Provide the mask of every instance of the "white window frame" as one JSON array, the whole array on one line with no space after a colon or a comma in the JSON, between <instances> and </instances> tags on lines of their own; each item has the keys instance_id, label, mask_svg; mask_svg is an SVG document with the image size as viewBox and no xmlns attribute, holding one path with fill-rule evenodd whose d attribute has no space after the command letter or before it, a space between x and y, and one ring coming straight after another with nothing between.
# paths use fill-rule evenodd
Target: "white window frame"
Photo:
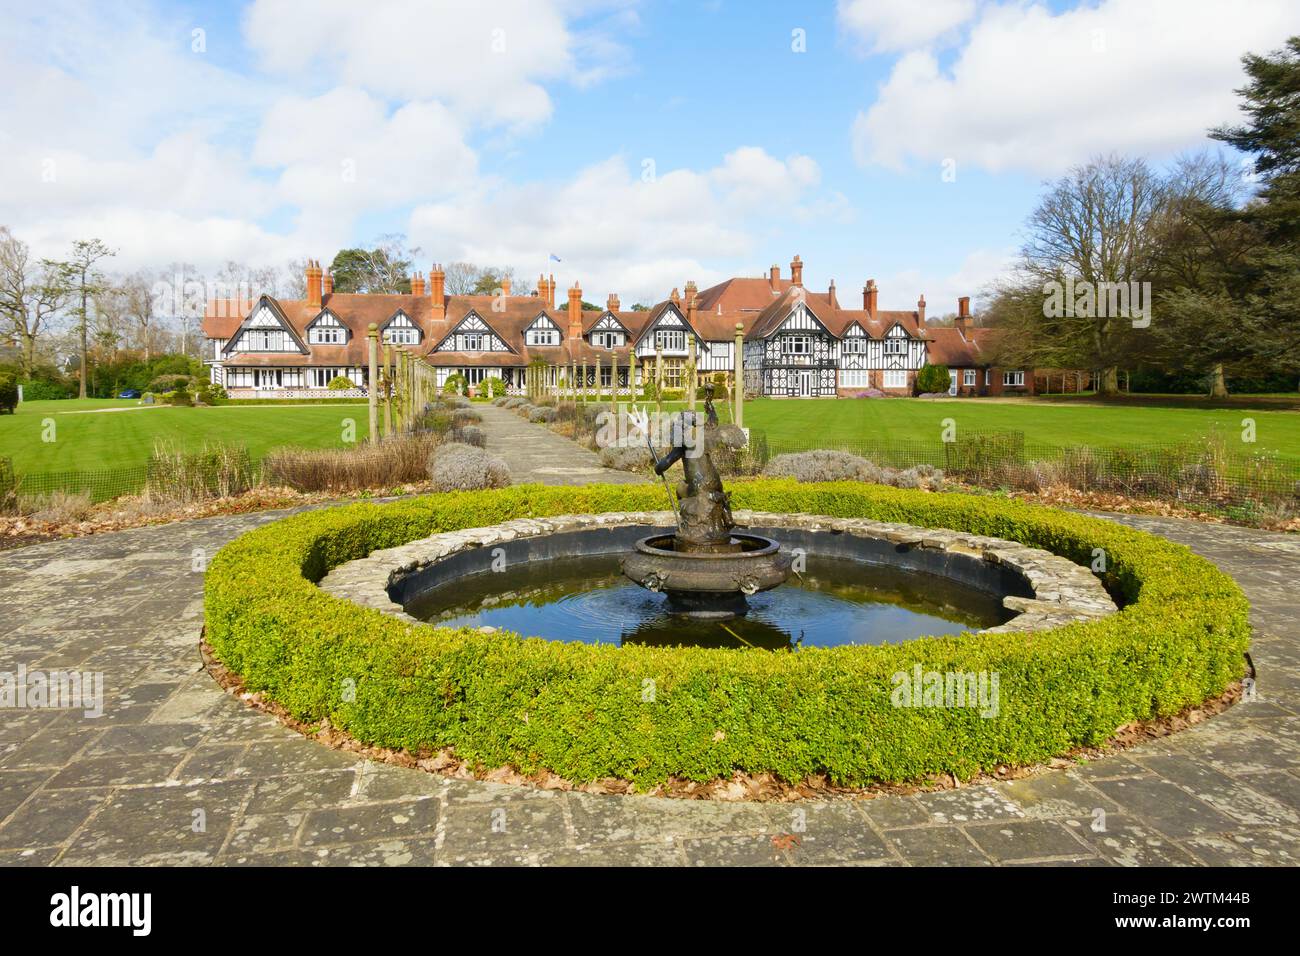
<instances>
[{"instance_id":1,"label":"white window frame","mask_svg":"<svg viewBox=\"0 0 1300 956\"><path fill-rule=\"evenodd\" d=\"M882 378L882 388L903 388L907 387L907 374L906 370L898 369L888 369L883 371Z\"/></svg>"},{"instance_id":2,"label":"white window frame","mask_svg":"<svg viewBox=\"0 0 1300 956\"><path fill-rule=\"evenodd\" d=\"M538 328L531 330L527 333L526 344L533 346L554 346L560 344L560 335L558 330L551 328Z\"/></svg>"},{"instance_id":3,"label":"white window frame","mask_svg":"<svg viewBox=\"0 0 1300 956\"><path fill-rule=\"evenodd\" d=\"M783 355L810 356L814 354L815 346L814 337L810 334L783 335L781 349Z\"/></svg>"},{"instance_id":4,"label":"white window frame","mask_svg":"<svg viewBox=\"0 0 1300 956\"><path fill-rule=\"evenodd\" d=\"M840 384L842 388L864 388L869 387L869 372L865 369L842 369L840 372Z\"/></svg>"},{"instance_id":5,"label":"white window frame","mask_svg":"<svg viewBox=\"0 0 1300 956\"><path fill-rule=\"evenodd\" d=\"M890 337L885 339L883 351L885 355L906 355L908 351L908 339L901 337Z\"/></svg>"},{"instance_id":6,"label":"white window frame","mask_svg":"<svg viewBox=\"0 0 1300 956\"><path fill-rule=\"evenodd\" d=\"M977 381L975 369L967 369L963 371L963 387L974 387Z\"/></svg>"},{"instance_id":7,"label":"white window frame","mask_svg":"<svg viewBox=\"0 0 1300 956\"><path fill-rule=\"evenodd\" d=\"M984 378L984 386L991 386L991 380L992 374L991 369L986 368Z\"/></svg>"},{"instance_id":8,"label":"white window frame","mask_svg":"<svg viewBox=\"0 0 1300 956\"><path fill-rule=\"evenodd\" d=\"M414 345L419 343L419 332L416 328L400 327L390 327L384 331L383 339L385 343L396 345Z\"/></svg>"},{"instance_id":9,"label":"white window frame","mask_svg":"<svg viewBox=\"0 0 1300 956\"><path fill-rule=\"evenodd\" d=\"M1023 370L1003 371L1003 387L1024 387L1025 378Z\"/></svg>"},{"instance_id":10,"label":"white window frame","mask_svg":"<svg viewBox=\"0 0 1300 956\"><path fill-rule=\"evenodd\" d=\"M867 339L863 336L849 336L844 339L842 345L843 352L846 354L865 354L867 351Z\"/></svg>"},{"instance_id":11,"label":"white window frame","mask_svg":"<svg viewBox=\"0 0 1300 956\"><path fill-rule=\"evenodd\" d=\"M686 351L686 334L684 329L664 328L655 329L654 342L654 348L665 352L674 351Z\"/></svg>"}]
</instances>

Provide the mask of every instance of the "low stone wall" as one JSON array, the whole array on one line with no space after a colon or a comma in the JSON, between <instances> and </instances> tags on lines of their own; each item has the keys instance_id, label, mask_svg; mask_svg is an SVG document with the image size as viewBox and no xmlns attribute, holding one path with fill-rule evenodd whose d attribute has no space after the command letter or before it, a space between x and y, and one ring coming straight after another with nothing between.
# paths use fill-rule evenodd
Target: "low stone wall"
<instances>
[{"instance_id":1,"label":"low stone wall","mask_svg":"<svg viewBox=\"0 0 1300 956\"><path fill-rule=\"evenodd\" d=\"M1089 570L1053 553L1006 540L947 530L857 519L737 510L734 516L738 526L759 529L783 528L832 535L846 535L879 543L880 562L934 572L950 562L986 563L1022 582L1027 595L1006 594L1001 601L1016 617L988 632L1036 632L1113 613L1118 609L1097 578ZM377 551L367 557L335 568L319 583L322 589L331 594L409 621L415 621L389 593L402 580L462 552L501 545L516 540L574 532L633 527L652 529L674 526L671 511L556 516L551 518L519 519L492 526L437 534L399 547Z\"/></svg>"}]
</instances>

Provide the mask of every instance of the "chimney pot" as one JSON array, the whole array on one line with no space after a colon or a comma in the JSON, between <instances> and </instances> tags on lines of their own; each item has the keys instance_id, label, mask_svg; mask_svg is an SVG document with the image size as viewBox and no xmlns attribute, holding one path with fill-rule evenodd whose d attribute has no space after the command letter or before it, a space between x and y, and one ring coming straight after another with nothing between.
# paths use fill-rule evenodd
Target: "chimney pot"
<instances>
[{"instance_id":1,"label":"chimney pot","mask_svg":"<svg viewBox=\"0 0 1300 956\"><path fill-rule=\"evenodd\" d=\"M322 302L322 272L317 261L309 258L305 271L307 304L309 308L320 309Z\"/></svg>"},{"instance_id":2,"label":"chimney pot","mask_svg":"<svg viewBox=\"0 0 1300 956\"><path fill-rule=\"evenodd\" d=\"M868 313L869 317L874 318L877 312L878 290L874 279L869 279L864 287L863 293L864 305L864 310Z\"/></svg>"},{"instance_id":3,"label":"chimney pot","mask_svg":"<svg viewBox=\"0 0 1300 956\"><path fill-rule=\"evenodd\" d=\"M790 265L791 271L791 283L793 286L802 287L802 271L803 265L799 255L795 255Z\"/></svg>"},{"instance_id":4,"label":"chimney pot","mask_svg":"<svg viewBox=\"0 0 1300 956\"><path fill-rule=\"evenodd\" d=\"M582 335L582 290L577 282L568 290L568 337L573 340L580 339Z\"/></svg>"},{"instance_id":5,"label":"chimney pot","mask_svg":"<svg viewBox=\"0 0 1300 956\"><path fill-rule=\"evenodd\" d=\"M501 279L501 287L503 295L507 297L511 296L511 280L508 276Z\"/></svg>"},{"instance_id":6,"label":"chimney pot","mask_svg":"<svg viewBox=\"0 0 1300 956\"><path fill-rule=\"evenodd\" d=\"M620 300L618 295L612 293L607 296L607 311L616 312L620 311Z\"/></svg>"},{"instance_id":7,"label":"chimney pot","mask_svg":"<svg viewBox=\"0 0 1300 956\"><path fill-rule=\"evenodd\" d=\"M917 307L918 325L921 329L925 329L926 317L926 302L923 293L918 300Z\"/></svg>"},{"instance_id":8,"label":"chimney pot","mask_svg":"<svg viewBox=\"0 0 1300 956\"><path fill-rule=\"evenodd\" d=\"M439 320L445 317L445 273L440 263L434 263L429 276L429 289L432 300L432 312L434 320Z\"/></svg>"}]
</instances>

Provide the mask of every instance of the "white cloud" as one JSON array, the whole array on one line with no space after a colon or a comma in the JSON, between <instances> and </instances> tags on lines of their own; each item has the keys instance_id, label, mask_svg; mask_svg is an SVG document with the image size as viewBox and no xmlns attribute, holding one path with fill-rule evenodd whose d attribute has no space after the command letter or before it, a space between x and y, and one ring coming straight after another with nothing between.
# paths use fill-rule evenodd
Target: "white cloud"
<instances>
[{"instance_id":1,"label":"white cloud","mask_svg":"<svg viewBox=\"0 0 1300 956\"><path fill-rule=\"evenodd\" d=\"M779 226L804 208L821 177L814 160L797 154L782 162L756 147L743 147L725 156L719 166L703 171L676 169L645 180L622 156L614 156L581 170L572 180L556 185L542 183L481 189L472 195L419 207L411 216L409 234L435 259L514 264L532 281L529 269L563 272L566 281L579 280L589 301L602 301L607 292L618 292L624 303L661 300L669 290L693 278L701 289L725 276L715 266L750 255L755 231ZM564 260L559 269L547 260L553 252Z\"/></svg>"},{"instance_id":2,"label":"white cloud","mask_svg":"<svg viewBox=\"0 0 1300 956\"><path fill-rule=\"evenodd\" d=\"M251 156L256 164L279 169L278 198L299 208L304 223L329 222L442 196L473 183L478 164L474 152L463 141L459 121L438 102L410 102L388 115L383 103L361 90L340 88L315 98L288 97L276 103L266 114Z\"/></svg>"},{"instance_id":3,"label":"white cloud","mask_svg":"<svg viewBox=\"0 0 1300 956\"><path fill-rule=\"evenodd\" d=\"M851 129L857 162L900 168L911 162L938 163L951 157L961 167L974 166L993 171L1016 169L1051 175L1096 153L1112 151L1160 155L1203 142L1207 127L1237 118L1237 100L1232 90L1242 84L1241 54L1276 49L1295 28L1294 0L1256 0L1233 6L1214 0L1105 0L1057 14L1038 4L984 5L951 66L942 66L931 51L913 50L900 57L871 107L859 113Z\"/></svg>"},{"instance_id":4,"label":"white cloud","mask_svg":"<svg viewBox=\"0 0 1300 956\"><path fill-rule=\"evenodd\" d=\"M976 0L928 0L922 3L915 0L840 0L837 6L837 18L842 28L865 44L873 52L881 52L912 49L945 37L974 16Z\"/></svg>"},{"instance_id":5,"label":"white cloud","mask_svg":"<svg viewBox=\"0 0 1300 956\"><path fill-rule=\"evenodd\" d=\"M605 37L579 35L566 22L566 5L548 0L487 0L468 4L460 0L388 0L359 9L352 0L257 0L245 15L244 32L248 44L260 54L263 69L287 75L317 75L397 99L439 99L467 121L521 127L537 126L549 119L553 105L543 84L556 79L582 84L607 73L620 57L621 48Z\"/></svg>"},{"instance_id":6,"label":"white cloud","mask_svg":"<svg viewBox=\"0 0 1300 956\"><path fill-rule=\"evenodd\" d=\"M980 300L998 279L1010 275L1015 268L1016 252L1010 247L1003 249L980 248L967 253L953 272L937 273L918 268L907 269L877 277L881 309L913 309L920 294L924 294L927 302L927 316L940 317L957 312L958 297L970 296L977 311ZM845 293L840 292L840 302L847 304L849 300Z\"/></svg>"}]
</instances>

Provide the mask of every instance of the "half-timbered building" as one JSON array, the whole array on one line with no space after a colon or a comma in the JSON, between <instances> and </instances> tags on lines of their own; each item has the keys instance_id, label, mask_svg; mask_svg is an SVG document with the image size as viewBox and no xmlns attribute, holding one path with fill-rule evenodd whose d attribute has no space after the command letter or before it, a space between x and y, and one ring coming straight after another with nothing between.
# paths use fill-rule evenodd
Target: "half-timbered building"
<instances>
[{"instance_id":1,"label":"half-timbered building","mask_svg":"<svg viewBox=\"0 0 1300 956\"><path fill-rule=\"evenodd\" d=\"M620 388L660 379L666 389L681 389L690 360L701 374L724 373L731 387L737 347L742 349L746 392L757 397L821 397L875 393L907 395L914 391L916 373L925 363L954 359L959 390L977 369L976 382L995 374L983 364L977 341L984 331L968 327L968 300L961 300L961 330L927 328L923 295L912 311L881 310L875 281L866 282L860 308L842 306L833 281L825 292L804 288L802 261L795 255L786 278L775 265L762 277L736 277L699 291L693 281L650 308L622 309L617 295L610 295L604 309L584 308L581 288L575 283L557 309L555 276L539 276L535 290L515 296L507 280L497 295L447 295L442 267L412 277L410 294L335 294L331 277L312 261L306 270L306 297L286 301L264 294L254 302L211 301L203 322L211 377L235 396L307 397L326 394L330 383L345 377L359 395L368 388L368 332L373 325L384 344L400 348L436 369L439 385L459 374L472 389L490 377L500 378L512 392L524 388L529 365L546 367L554 385L579 380L608 389L616 373Z\"/></svg>"}]
</instances>

